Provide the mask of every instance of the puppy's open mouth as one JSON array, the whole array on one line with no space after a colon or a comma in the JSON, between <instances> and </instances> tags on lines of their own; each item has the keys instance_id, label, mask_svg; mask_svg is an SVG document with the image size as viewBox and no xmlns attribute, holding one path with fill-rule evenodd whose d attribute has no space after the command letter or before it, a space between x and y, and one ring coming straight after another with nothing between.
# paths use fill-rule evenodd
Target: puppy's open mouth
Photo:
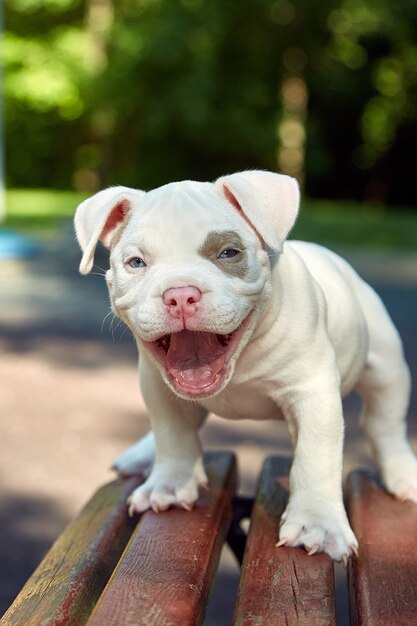
<instances>
[{"instance_id":1,"label":"puppy's open mouth","mask_svg":"<svg viewBox=\"0 0 417 626\"><path fill-rule=\"evenodd\" d=\"M213 394L221 387L226 375L227 366L238 345L247 325L246 319L237 329L230 333L225 335L202 331L183 330L172 334L167 334L152 342L146 342L147 347L153 355L165 369L173 386L178 393L192 397L205 397Z\"/></svg>"}]
</instances>

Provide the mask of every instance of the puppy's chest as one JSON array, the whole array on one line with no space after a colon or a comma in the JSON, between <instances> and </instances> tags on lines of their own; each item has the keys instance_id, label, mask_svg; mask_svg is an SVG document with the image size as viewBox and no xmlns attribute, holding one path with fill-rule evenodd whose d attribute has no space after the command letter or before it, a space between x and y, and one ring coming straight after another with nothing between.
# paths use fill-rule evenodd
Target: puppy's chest
<instances>
[{"instance_id":1,"label":"puppy's chest","mask_svg":"<svg viewBox=\"0 0 417 626\"><path fill-rule=\"evenodd\" d=\"M279 409L269 396L266 391L258 386L246 383L238 384L229 383L226 389L221 393L213 398L208 398L200 403L211 412L227 419L253 419L257 420L274 419L282 419L282 415Z\"/></svg>"}]
</instances>

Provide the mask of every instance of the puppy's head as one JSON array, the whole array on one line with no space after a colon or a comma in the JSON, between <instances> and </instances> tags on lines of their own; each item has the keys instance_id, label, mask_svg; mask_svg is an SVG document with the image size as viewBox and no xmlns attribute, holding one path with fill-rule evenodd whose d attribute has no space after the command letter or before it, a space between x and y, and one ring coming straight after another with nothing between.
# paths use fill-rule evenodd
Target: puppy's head
<instances>
[{"instance_id":1,"label":"puppy's head","mask_svg":"<svg viewBox=\"0 0 417 626\"><path fill-rule=\"evenodd\" d=\"M93 265L95 249L99 239L110 249L110 268L106 276L113 308L134 333L141 350L146 350L167 383L181 397L197 399L213 395L225 388L233 373L236 361L263 313L264 305L269 298L270 280L269 251L279 252L296 218L299 200L299 191L295 180L286 176L260 171L249 171L219 178L214 184L186 181L169 184L146 193L125 187L114 187L100 192L80 205L75 216L76 233L83 252L80 273L88 273Z\"/></svg>"}]
</instances>

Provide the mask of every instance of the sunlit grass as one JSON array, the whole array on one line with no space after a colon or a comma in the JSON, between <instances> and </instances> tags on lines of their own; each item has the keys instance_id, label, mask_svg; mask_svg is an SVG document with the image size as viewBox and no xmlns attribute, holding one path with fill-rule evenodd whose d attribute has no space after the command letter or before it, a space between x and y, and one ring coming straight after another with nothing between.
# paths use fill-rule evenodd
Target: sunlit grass
<instances>
[{"instance_id":1,"label":"sunlit grass","mask_svg":"<svg viewBox=\"0 0 417 626\"><path fill-rule=\"evenodd\" d=\"M410 210L392 208L384 209L358 203L321 200L305 200L302 204L300 215L296 225L291 234L291 238L305 239L326 245L351 246L366 248L417 250L417 213Z\"/></svg>"},{"instance_id":2,"label":"sunlit grass","mask_svg":"<svg viewBox=\"0 0 417 626\"><path fill-rule=\"evenodd\" d=\"M47 235L56 230L63 221L68 221L74 214L76 206L87 197L87 194L68 191L55 191L39 189L26 189L22 190L7 190L6 195L6 219L3 226L27 232L35 232L39 234L43 232Z\"/></svg>"},{"instance_id":3,"label":"sunlit grass","mask_svg":"<svg viewBox=\"0 0 417 626\"><path fill-rule=\"evenodd\" d=\"M303 201L298 221L291 234L291 238L305 239L332 246L352 246L366 248L417 250L417 212L395 209L385 210L357 203L307 199ZM7 207L7 218L3 225L23 232L49 236L72 219L76 206L85 198L86 194L68 191L34 190L9 190L6 197Z\"/></svg>"}]
</instances>

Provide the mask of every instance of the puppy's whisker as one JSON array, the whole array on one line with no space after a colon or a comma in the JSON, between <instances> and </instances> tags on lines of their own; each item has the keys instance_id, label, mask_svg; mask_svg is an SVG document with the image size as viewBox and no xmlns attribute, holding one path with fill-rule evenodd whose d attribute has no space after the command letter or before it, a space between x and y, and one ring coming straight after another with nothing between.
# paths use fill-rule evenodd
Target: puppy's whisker
<instances>
[{"instance_id":1,"label":"puppy's whisker","mask_svg":"<svg viewBox=\"0 0 417 626\"><path fill-rule=\"evenodd\" d=\"M113 320L115 316L112 311L109 311L109 312L104 318L101 325L101 333L103 333L104 327L104 325L109 316L113 314Z\"/></svg>"},{"instance_id":2,"label":"puppy's whisker","mask_svg":"<svg viewBox=\"0 0 417 626\"><path fill-rule=\"evenodd\" d=\"M110 332L112 336L112 340L114 341L114 335L115 331L117 328L117 316L113 316L111 323L109 327L109 332Z\"/></svg>"},{"instance_id":3,"label":"puppy's whisker","mask_svg":"<svg viewBox=\"0 0 417 626\"><path fill-rule=\"evenodd\" d=\"M123 331L120 337L119 336L119 340L120 342L123 338L123 337L128 330L129 330L128 326L124 325Z\"/></svg>"},{"instance_id":4,"label":"puppy's whisker","mask_svg":"<svg viewBox=\"0 0 417 626\"><path fill-rule=\"evenodd\" d=\"M113 316L109 329L112 335L112 339L114 343L115 340L114 332L115 334L115 332L122 322L118 319L116 315L113 315ZM116 325L116 327L114 324L116 319L118 322Z\"/></svg>"}]
</instances>

